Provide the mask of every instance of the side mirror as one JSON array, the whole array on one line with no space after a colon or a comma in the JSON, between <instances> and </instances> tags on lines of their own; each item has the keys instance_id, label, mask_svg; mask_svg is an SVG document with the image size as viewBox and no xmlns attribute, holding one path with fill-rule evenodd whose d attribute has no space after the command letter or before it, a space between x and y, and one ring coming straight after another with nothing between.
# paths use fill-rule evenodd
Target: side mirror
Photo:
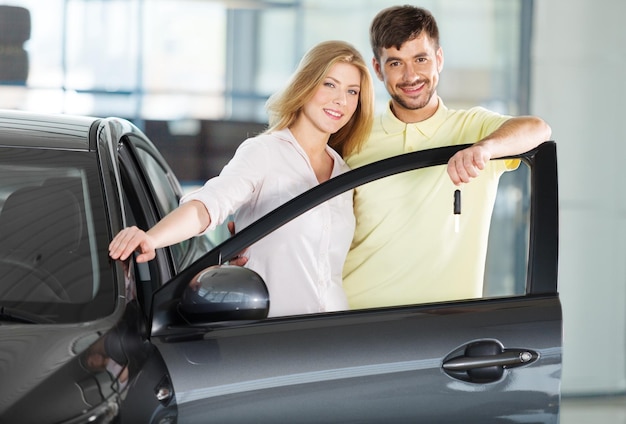
<instances>
[{"instance_id":1,"label":"side mirror","mask_svg":"<svg viewBox=\"0 0 626 424\"><path fill-rule=\"evenodd\" d=\"M262 278L255 272L247 268L230 265L217 265L205 269L195 276L183 292L179 306L179 311L184 318L193 324L232 320L254 320L266 318L269 311L269 292Z\"/></svg>"}]
</instances>

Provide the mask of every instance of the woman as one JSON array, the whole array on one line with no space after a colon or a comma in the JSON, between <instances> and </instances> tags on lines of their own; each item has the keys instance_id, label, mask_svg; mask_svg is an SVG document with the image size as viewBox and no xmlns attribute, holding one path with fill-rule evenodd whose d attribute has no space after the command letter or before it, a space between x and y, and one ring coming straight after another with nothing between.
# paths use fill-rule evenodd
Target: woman
<instances>
[{"instance_id":1,"label":"woman","mask_svg":"<svg viewBox=\"0 0 626 424\"><path fill-rule=\"evenodd\" d=\"M269 129L262 134L244 141L219 176L211 179L200 189L183 197L181 205L146 232L134 227L124 229L110 242L110 258L124 260L137 249L140 253L135 259L141 263L154 258L155 249L173 244L213 229L233 213L237 230L243 228L277 207L305 191L349 169L341 157L358 149L370 131L373 119L373 85L367 66L358 51L350 44L340 41L327 41L314 46L303 58L286 88L269 99L266 106L269 113ZM307 212L246 249L247 266L259 273L268 286L271 303L269 316L278 316L349 309L342 286L343 264L352 239L355 223L352 206L352 192L346 192Z\"/></svg>"}]
</instances>

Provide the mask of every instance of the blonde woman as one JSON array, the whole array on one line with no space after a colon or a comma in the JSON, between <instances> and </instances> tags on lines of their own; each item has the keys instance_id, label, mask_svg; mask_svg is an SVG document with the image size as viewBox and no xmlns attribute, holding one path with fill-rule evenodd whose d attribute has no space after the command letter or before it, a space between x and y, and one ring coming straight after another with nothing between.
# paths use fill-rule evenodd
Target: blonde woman
<instances>
[{"instance_id":1,"label":"blonde woman","mask_svg":"<svg viewBox=\"0 0 626 424\"><path fill-rule=\"evenodd\" d=\"M184 196L179 207L146 232L136 227L124 228L110 243L110 257L123 260L138 250L137 262L144 262L155 258L155 249L171 245L215 228L234 212L235 227L240 230L282 204L309 189L348 170L342 157L358 150L368 135L372 125L374 109L372 80L365 62L359 52L350 44L340 41L327 41L317 45L306 53L285 89L268 99L269 129L262 134L244 141L219 176L209 179L201 189ZM355 224L351 192L347 192L312 209L256 243L245 251L247 266L260 274L268 286L271 302L269 316L278 316L349 309L342 285L342 269L353 235Z\"/></svg>"}]
</instances>

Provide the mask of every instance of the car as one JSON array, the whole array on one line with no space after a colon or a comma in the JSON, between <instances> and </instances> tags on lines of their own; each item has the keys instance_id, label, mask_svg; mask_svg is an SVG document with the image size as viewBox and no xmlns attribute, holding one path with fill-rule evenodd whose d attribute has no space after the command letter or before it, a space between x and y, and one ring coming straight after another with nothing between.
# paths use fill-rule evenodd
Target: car
<instances>
[{"instance_id":1,"label":"car","mask_svg":"<svg viewBox=\"0 0 626 424\"><path fill-rule=\"evenodd\" d=\"M145 263L114 261L108 257L108 243L117 232L130 225L148 228L177 206L184 190L162 155L139 128L125 119L46 114L0 110L0 345L0 423L270 423L401 422L484 423L559 422L562 351L562 314L558 288L558 193L556 143L551 140L518 157L521 164L510 180L501 181L492 220L483 297L268 318L270 299L265 282L253 270L228 263L244 249L319 204L356 187L407 172L445 164L464 145L416 151L356 168L303 193L232 236L223 230L218 237L200 236L158 251L155 260Z\"/></svg>"}]
</instances>

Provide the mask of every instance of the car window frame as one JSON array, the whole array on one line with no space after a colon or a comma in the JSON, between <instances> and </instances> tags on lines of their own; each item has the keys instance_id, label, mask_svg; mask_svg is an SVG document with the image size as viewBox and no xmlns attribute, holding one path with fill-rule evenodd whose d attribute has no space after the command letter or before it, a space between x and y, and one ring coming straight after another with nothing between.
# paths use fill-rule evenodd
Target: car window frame
<instances>
[{"instance_id":1,"label":"car window frame","mask_svg":"<svg viewBox=\"0 0 626 424\"><path fill-rule=\"evenodd\" d=\"M137 154L135 145L125 134L119 141L117 150L118 164L120 170L121 188L126 206L125 211L127 220L135 220L134 224L141 228L149 228L153 226L165 215L155 199L155 195L142 164ZM155 260L148 262L152 290L155 290L176 275L177 267L170 246L162 249L157 249Z\"/></svg>"},{"instance_id":2,"label":"car window frame","mask_svg":"<svg viewBox=\"0 0 626 424\"><path fill-rule=\"evenodd\" d=\"M301 214L335 196L353 188L380 178L416 169L445 164L456 152L470 145L464 144L408 153L381 160L352 170L320 184L277 208L216 247L178 274L175 278L155 292L152 319L152 335L166 334L170 326L177 326L185 324L174 308L186 285L196 275L209 266L223 264L236 256L240 251ZM525 293L519 297L537 296L555 294L558 271L558 237L544 236L558 231L558 193L554 193L558 186L556 163L556 143L548 141L527 153L498 159L520 159L530 166L530 219L527 268ZM417 305L410 304L397 307L410 308Z\"/></svg>"},{"instance_id":3,"label":"car window frame","mask_svg":"<svg viewBox=\"0 0 626 424\"><path fill-rule=\"evenodd\" d=\"M142 133L135 132L122 137L122 145L128 146L128 158L127 165L132 163L138 178L142 181L143 191L150 200L154 218L146 220L146 228L150 228L179 205L180 200L184 194L181 184L167 162L153 144L147 139L142 137ZM181 241L168 247L167 250L175 273L189 265L214 246L207 237L201 236ZM174 197L170 199L162 199L163 184L167 185L166 191ZM157 177L154 170L159 168L161 175ZM164 204L169 205L164 210ZM151 162L146 164L147 159Z\"/></svg>"}]
</instances>

